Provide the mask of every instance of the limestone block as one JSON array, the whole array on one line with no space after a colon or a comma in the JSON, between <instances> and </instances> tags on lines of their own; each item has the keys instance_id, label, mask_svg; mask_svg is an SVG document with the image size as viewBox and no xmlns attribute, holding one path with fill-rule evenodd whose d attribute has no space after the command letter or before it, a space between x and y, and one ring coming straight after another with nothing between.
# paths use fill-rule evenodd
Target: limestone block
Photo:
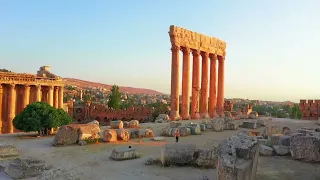
<instances>
[{"instance_id":1,"label":"limestone block","mask_svg":"<svg viewBox=\"0 0 320 180\"><path fill-rule=\"evenodd\" d=\"M320 137L312 136L302 136L304 135L300 133L296 133L291 136L290 147L290 149L291 155L293 159L301 160L311 162L320 162Z\"/></svg>"},{"instance_id":2,"label":"limestone block","mask_svg":"<svg viewBox=\"0 0 320 180\"><path fill-rule=\"evenodd\" d=\"M35 177L52 168L52 166L46 164L44 161L36 159L36 158L27 157L25 158L18 158L13 160L5 169L5 173L9 175L11 178L16 179L25 179L33 177Z\"/></svg>"},{"instance_id":3,"label":"limestone block","mask_svg":"<svg viewBox=\"0 0 320 180\"><path fill-rule=\"evenodd\" d=\"M157 137L153 137L152 140L157 141L164 141L166 139L163 137L159 136Z\"/></svg>"},{"instance_id":4,"label":"limestone block","mask_svg":"<svg viewBox=\"0 0 320 180\"><path fill-rule=\"evenodd\" d=\"M191 129L187 127L179 127L180 132L180 136L187 136L191 135Z\"/></svg>"},{"instance_id":5,"label":"limestone block","mask_svg":"<svg viewBox=\"0 0 320 180\"><path fill-rule=\"evenodd\" d=\"M267 119L258 119L257 122L258 125L259 123L259 126L265 126L269 124L271 120Z\"/></svg>"},{"instance_id":6,"label":"limestone block","mask_svg":"<svg viewBox=\"0 0 320 180\"><path fill-rule=\"evenodd\" d=\"M86 141L80 141L77 143L81 146L83 146L87 145L87 142Z\"/></svg>"},{"instance_id":7,"label":"limestone block","mask_svg":"<svg viewBox=\"0 0 320 180\"><path fill-rule=\"evenodd\" d=\"M196 150L196 145L192 144L184 144L177 143L173 144L168 144L164 146L163 147L161 153L161 158L160 158L162 165L166 166L173 165L187 165L191 163L193 159L193 156Z\"/></svg>"},{"instance_id":8,"label":"limestone block","mask_svg":"<svg viewBox=\"0 0 320 180\"><path fill-rule=\"evenodd\" d=\"M121 148L119 149L114 149L111 153L111 154L110 158L114 160L119 160L117 161L124 160L135 159L140 157L140 155L137 150L138 149L132 148Z\"/></svg>"},{"instance_id":9,"label":"limestone block","mask_svg":"<svg viewBox=\"0 0 320 180\"><path fill-rule=\"evenodd\" d=\"M100 121L94 120L86 124L95 124L99 126L100 123L98 122Z\"/></svg>"},{"instance_id":10,"label":"limestone block","mask_svg":"<svg viewBox=\"0 0 320 180\"><path fill-rule=\"evenodd\" d=\"M94 124L69 124L71 125L67 125L60 127L53 141L53 145L56 146L69 145L73 144L77 144L79 140L84 140L88 138L99 139L100 137L100 128L98 125Z\"/></svg>"},{"instance_id":11,"label":"limestone block","mask_svg":"<svg viewBox=\"0 0 320 180\"><path fill-rule=\"evenodd\" d=\"M214 168L216 167L217 159L217 147L213 147L215 148L206 149L208 148L198 149L197 149L194 156L195 160L195 165L200 167L207 168Z\"/></svg>"},{"instance_id":12,"label":"limestone block","mask_svg":"<svg viewBox=\"0 0 320 180\"><path fill-rule=\"evenodd\" d=\"M277 145L273 145L272 147L274 150L276 155L282 156L287 155L290 153L290 146Z\"/></svg>"},{"instance_id":13,"label":"limestone block","mask_svg":"<svg viewBox=\"0 0 320 180\"><path fill-rule=\"evenodd\" d=\"M155 136L155 135L153 131L154 130L149 129L146 129L144 133L144 137L151 138Z\"/></svg>"},{"instance_id":14,"label":"limestone block","mask_svg":"<svg viewBox=\"0 0 320 180\"><path fill-rule=\"evenodd\" d=\"M200 126L191 126L187 128L190 128L192 136L193 135L201 135L201 131Z\"/></svg>"},{"instance_id":15,"label":"limestone block","mask_svg":"<svg viewBox=\"0 0 320 180\"><path fill-rule=\"evenodd\" d=\"M212 129L212 123L208 124L205 124L207 130L208 129Z\"/></svg>"},{"instance_id":16,"label":"limestone block","mask_svg":"<svg viewBox=\"0 0 320 180\"><path fill-rule=\"evenodd\" d=\"M273 154L273 149L271 147L263 145L260 145L260 150L259 154L262 156L272 156Z\"/></svg>"},{"instance_id":17,"label":"limestone block","mask_svg":"<svg viewBox=\"0 0 320 180\"><path fill-rule=\"evenodd\" d=\"M140 126L139 121L137 120L131 120L128 125L129 128L139 128Z\"/></svg>"},{"instance_id":18,"label":"limestone block","mask_svg":"<svg viewBox=\"0 0 320 180\"><path fill-rule=\"evenodd\" d=\"M139 129L130 129L130 138L132 139L136 138L140 138L144 136L144 131L143 131Z\"/></svg>"},{"instance_id":19,"label":"limestone block","mask_svg":"<svg viewBox=\"0 0 320 180\"><path fill-rule=\"evenodd\" d=\"M224 124L224 130L237 130L239 126L239 123L235 121L233 122L229 122Z\"/></svg>"},{"instance_id":20,"label":"limestone block","mask_svg":"<svg viewBox=\"0 0 320 180\"><path fill-rule=\"evenodd\" d=\"M158 120L162 120L166 121L170 120L169 116L166 114L159 114L157 118L155 119Z\"/></svg>"},{"instance_id":21,"label":"limestone block","mask_svg":"<svg viewBox=\"0 0 320 180\"><path fill-rule=\"evenodd\" d=\"M241 127L244 128L252 129L256 129L257 127L257 123L253 121L254 122L250 121L244 121Z\"/></svg>"},{"instance_id":22,"label":"limestone block","mask_svg":"<svg viewBox=\"0 0 320 180\"><path fill-rule=\"evenodd\" d=\"M19 154L19 152L14 145L10 144L8 144L2 143L4 144L0 144L0 157L2 158L7 157L18 156Z\"/></svg>"},{"instance_id":23,"label":"limestone block","mask_svg":"<svg viewBox=\"0 0 320 180\"><path fill-rule=\"evenodd\" d=\"M226 139L221 142L218 147L218 162L217 164L218 180L253 180L255 179L258 162L258 159L260 150L260 146L258 141L255 137L251 137L247 135L242 134L238 134Z\"/></svg>"},{"instance_id":24,"label":"limestone block","mask_svg":"<svg viewBox=\"0 0 320 180\"><path fill-rule=\"evenodd\" d=\"M123 121L123 128L129 128L129 122L127 121Z\"/></svg>"},{"instance_id":25,"label":"limestone block","mask_svg":"<svg viewBox=\"0 0 320 180\"><path fill-rule=\"evenodd\" d=\"M267 136L272 136L273 134L277 134L282 133L282 128L279 126L271 126L267 125L265 129L265 133L263 133Z\"/></svg>"},{"instance_id":26,"label":"limestone block","mask_svg":"<svg viewBox=\"0 0 320 180\"><path fill-rule=\"evenodd\" d=\"M282 135L284 136L280 136L279 141L279 145L288 146L290 146L290 139L291 137L287 135Z\"/></svg>"},{"instance_id":27,"label":"limestone block","mask_svg":"<svg viewBox=\"0 0 320 180\"><path fill-rule=\"evenodd\" d=\"M299 128L301 129L297 129L296 132L298 133L302 133L304 137L305 136L312 136L313 133L315 133L315 130L311 129L303 128Z\"/></svg>"},{"instance_id":28,"label":"limestone block","mask_svg":"<svg viewBox=\"0 0 320 180\"><path fill-rule=\"evenodd\" d=\"M121 129L125 126L124 125L123 121L119 120L117 121L110 121L110 125L112 129Z\"/></svg>"},{"instance_id":29,"label":"limestone block","mask_svg":"<svg viewBox=\"0 0 320 180\"><path fill-rule=\"evenodd\" d=\"M151 165L160 164L160 162L161 164L160 159L152 157L150 157L145 161L145 165Z\"/></svg>"},{"instance_id":30,"label":"limestone block","mask_svg":"<svg viewBox=\"0 0 320 180\"><path fill-rule=\"evenodd\" d=\"M201 131L205 131L206 129L206 125L204 124L200 124L199 126Z\"/></svg>"},{"instance_id":31,"label":"limestone block","mask_svg":"<svg viewBox=\"0 0 320 180\"><path fill-rule=\"evenodd\" d=\"M259 143L262 145L267 145L267 139L258 139Z\"/></svg>"},{"instance_id":32,"label":"limestone block","mask_svg":"<svg viewBox=\"0 0 320 180\"><path fill-rule=\"evenodd\" d=\"M223 131L224 129L224 118L215 118L212 120L212 124L211 125L213 130L219 132L219 131Z\"/></svg>"},{"instance_id":33,"label":"limestone block","mask_svg":"<svg viewBox=\"0 0 320 180\"><path fill-rule=\"evenodd\" d=\"M103 133L103 141L108 142L116 142L117 140L117 133L115 129L106 129Z\"/></svg>"}]
</instances>

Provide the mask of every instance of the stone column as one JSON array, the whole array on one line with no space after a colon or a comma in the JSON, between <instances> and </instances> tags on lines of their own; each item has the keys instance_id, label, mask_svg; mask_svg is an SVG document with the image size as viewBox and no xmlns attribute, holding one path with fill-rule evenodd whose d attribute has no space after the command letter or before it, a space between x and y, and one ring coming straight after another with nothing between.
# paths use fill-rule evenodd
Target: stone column
<instances>
[{"instance_id":1,"label":"stone column","mask_svg":"<svg viewBox=\"0 0 320 180\"><path fill-rule=\"evenodd\" d=\"M2 104L3 90L2 83L1 85L0 83L0 134L2 134L3 128L2 129L3 125L2 110L3 108Z\"/></svg>"},{"instance_id":2,"label":"stone column","mask_svg":"<svg viewBox=\"0 0 320 180\"><path fill-rule=\"evenodd\" d=\"M225 57L221 56L218 56L219 65L218 66L218 88L217 105L217 109L219 116L224 116L224 67Z\"/></svg>"},{"instance_id":3,"label":"stone column","mask_svg":"<svg viewBox=\"0 0 320 180\"><path fill-rule=\"evenodd\" d=\"M54 87L54 96L53 94L54 100L54 106L55 108L59 108L59 88L58 87Z\"/></svg>"},{"instance_id":4,"label":"stone column","mask_svg":"<svg viewBox=\"0 0 320 180\"><path fill-rule=\"evenodd\" d=\"M62 87L59 87L59 91L58 100L59 98L58 102L59 100L58 104L58 108L64 109L63 108L63 96L64 92L63 94L64 89L63 85Z\"/></svg>"},{"instance_id":5,"label":"stone column","mask_svg":"<svg viewBox=\"0 0 320 180\"><path fill-rule=\"evenodd\" d=\"M179 57L180 47L175 45L172 45L171 52L172 50L172 58L171 77L171 106L170 119L173 120L178 120L180 119L179 112L179 91L180 87L179 82L179 73L180 69L179 62Z\"/></svg>"},{"instance_id":6,"label":"stone column","mask_svg":"<svg viewBox=\"0 0 320 180\"><path fill-rule=\"evenodd\" d=\"M7 133L13 133L14 131L13 123L12 122L15 116L16 105L15 101L16 99L16 95L15 84L9 84L8 89L9 89L8 94L8 116Z\"/></svg>"},{"instance_id":7,"label":"stone column","mask_svg":"<svg viewBox=\"0 0 320 180\"><path fill-rule=\"evenodd\" d=\"M191 112L191 118L194 119L200 119L199 110L199 105L200 87L200 51L196 50L192 50L193 60L192 85L192 93Z\"/></svg>"},{"instance_id":8,"label":"stone column","mask_svg":"<svg viewBox=\"0 0 320 180\"><path fill-rule=\"evenodd\" d=\"M53 86L49 86L48 89L49 89L48 92L48 104L52 106L53 106Z\"/></svg>"},{"instance_id":9,"label":"stone column","mask_svg":"<svg viewBox=\"0 0 320 180\"><path fill-rule=\"evenodd\" d=\"M181 116L183 120L188 120L191 118L190 115L189 111L190 107L190 49L188 48L182 48L183 56L183 65L182 84L182 106L181 111L182 109Z\"/></svg>"},{"instance_id":10,"label":"stone column","mask_svg":"<svg viewBox=\"0 0 320 180\"><path fill-rule=\"evenodd\" d=\"M29 85L25 85L23 91L22 107L24 109L30 102L30 87Z\"/></svg>"},{"instance_id":11,"label":"stone column","mask_svg":"<svg viewBox=\"0 0 320 180\"><path fill-rule=\"evenodd\" d=\"M41 96L42 98L41 89L41 85L36 85L36 101L34 102L41 102Z\"/></svg>"},{"instance_id":12,"label":"stone column","mask_svg":"<svg viewBox=\"0 0 320 180\"><path fill-rule=\"evenodd\" d=\"M212 118L216 117L217 115L216 109L217 97L216 79L217 79L216 74L216 66L217 56L215 54L211 54L209 55L210 59L210 82L209 99L209 116Z\"/></svg>"},{"instance_id":13,"label":"stone column","mask_svg":"<svg viewBox=\"0 0 320 180\"><path fill-rule=\"evenodd\" d=\"M209 64L208 53L206 52L201 52L202 60L202 70L201 85L201 89L200 106L200 114L201 118L209 118L208 109L208 93L209 87L208 89L209 77L208 70Z\"/></svg>"}]
</instances>

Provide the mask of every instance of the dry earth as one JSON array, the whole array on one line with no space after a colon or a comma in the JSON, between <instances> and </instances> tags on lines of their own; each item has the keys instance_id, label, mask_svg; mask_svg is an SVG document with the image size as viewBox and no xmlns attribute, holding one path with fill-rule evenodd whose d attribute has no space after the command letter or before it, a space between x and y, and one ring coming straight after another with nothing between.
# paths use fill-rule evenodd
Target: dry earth
<instances>
[{"instance_id":1,"label":"dry earth","mask_svg":"<svg viewBox=\"0 0 320 180\"><path fill-rule=\"evenodd\" d=\"M104 143L85 146L52 147L51 143L54 137L38 138L23 138L16 135L0 135L0 142L14 143L21 152L19 156L28 156L40 158L57 168L64 169L78 177L82 180L148 180L195 180L202 179L201 177L206 176L211 180L216 180L216 169L199 169L191 167L173 167L147 166L143 164L147 158L152 156L156 157L160 156L161 146L165 143L174 143L174 138L167 137L165 142L155 142L145 139L143 143L139 144L135 140L127 143L110 144ZM312 164L293 160L289 157L284 157L276 156L274 157L260 157L257 175L257 180L320 180L320 164ZM237 131L224 131L222 132L206 132L201 135L196 136L182 137L179 143L194 143L199 147L203 146L206 142L214 140L221 140L228 137ZM123 161L113 161L108 158L113 148L126 147L130 145L139 149L143 156L139 159ZM301 120L297 121L288 119L273 119L272 124L287 126L293 130L300 127L317 126L314 121L309 121ZM157 132L167 124L159 124L147 123L142 125L145 128L150 127ZM8 158L0 161L8 161ZM0 176L1 180L5 178Z\"/></svg>"}]
</instances>

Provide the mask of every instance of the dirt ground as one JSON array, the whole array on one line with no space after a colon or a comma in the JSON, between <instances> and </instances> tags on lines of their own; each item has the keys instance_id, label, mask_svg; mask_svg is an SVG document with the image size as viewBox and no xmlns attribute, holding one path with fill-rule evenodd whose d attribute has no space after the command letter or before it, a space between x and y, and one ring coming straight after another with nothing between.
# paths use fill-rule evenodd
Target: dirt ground
<instances>
[{"instance_id":1,"label":"dirt ground","mask_svg":"<svg viewBox=\"0 0 320 180\"><path fill-rule=\"evenodd\" d=\"M24 138L18 135L0 135L0 142L13 143L20 151L20 157L26 156L39 158L44 160L56 168L64 169L78 177L82 180L148 180L199 180L205 175L211 180L216 180L216 169L199 169L191 167L173 167L149 166L143 164L148 157L160 157L161 147L166 143L174 143L174 137L166 137L164 142L155 142L145 138L141 144L134 140L130 142L113 144L104 143L84 146L78 146L78 145L62 147L53 147L51 144L53 137L38 138ZM312 164L294 160L288 157L273 156L275 157L259 157L259 163L257 175L257 180L320 180L320 164ZM181 138L179 143L193 143L200 147L204 146L206 142L214 140L223 140L238 131L228 131L219 132L205 132L201 135L195 135ZM111 151L115 148L128 146L130 145L137 149L142 153L142 157L134 160L120 161L113 161L109 159ZM282 126L286 126L293 130L302 127L313 127L317 126L314 121L282 119L273 119L271 123ZM146 123L141 125L143 129L150 127L158 134L161 128L167 125L165 124ZM0 162L10 160L10 158L2 159L0 157ZM191 121L183 121L184 124Z\"/></svg>"}]
</instances>

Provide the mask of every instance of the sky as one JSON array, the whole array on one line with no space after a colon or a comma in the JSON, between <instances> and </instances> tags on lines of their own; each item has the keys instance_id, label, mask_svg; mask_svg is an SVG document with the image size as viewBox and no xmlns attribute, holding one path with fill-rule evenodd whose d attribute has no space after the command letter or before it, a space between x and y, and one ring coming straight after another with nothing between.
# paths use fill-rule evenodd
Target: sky
<instances>
[{"instance_id":1,"label":"sky","mask_svg":"<svg viewBox=\"0 0 320 180\"><path fill-rule=\"evenodd\" d=\"M171 65L170 39L168 33L170 25L176 25L197 32L216 37L227 42L227 52L225 66L225 97L230 98L242 98L283 101L288 100L297 102L301 99L313 99L320 98L320 84L318 80L320 76L320 10L320 1L316 0L209 0L139 0L135 1L131 0L89 0L0 0L0 68L5 68L15 72L36 73L40 66L47 65L51 66L51 72L63 77L69 77L109 84L153 89L165 93L170 93Z\"/></svg>"}]
</instances>

